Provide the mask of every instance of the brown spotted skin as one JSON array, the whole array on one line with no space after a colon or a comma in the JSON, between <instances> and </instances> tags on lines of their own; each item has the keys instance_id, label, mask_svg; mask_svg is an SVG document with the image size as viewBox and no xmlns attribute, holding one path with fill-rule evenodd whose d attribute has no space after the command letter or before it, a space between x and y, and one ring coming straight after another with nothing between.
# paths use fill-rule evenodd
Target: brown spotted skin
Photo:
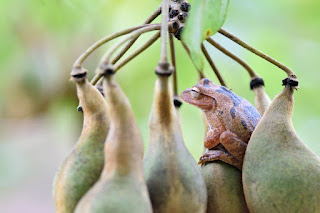
<instances>
[{"instance_id":1,"label":"brown spotted skin","mask_svg":"<svg viewBox=\"0 0 320 213\"><path fill-rule=\"evenodd\" d=\"M196 106L202 110L205 114L209 124L209 129L205 140L204 145L208 150L200 159L199 164L211 161L220 160L232 165L241 170L246 147L252 133L261 118L261 117L256 108L243 98L235 94L230 90L225 87L214 84L211 80L205 78L193 87L189 88L182 92L181 97L185 102Z\"/></svg>"}]
</instances>

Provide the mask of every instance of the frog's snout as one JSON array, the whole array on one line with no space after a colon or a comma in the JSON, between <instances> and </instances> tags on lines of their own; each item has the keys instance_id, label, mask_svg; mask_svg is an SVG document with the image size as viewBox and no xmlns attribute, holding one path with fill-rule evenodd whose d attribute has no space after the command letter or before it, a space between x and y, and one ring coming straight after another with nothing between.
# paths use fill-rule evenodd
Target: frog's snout
<instances>
[{"instance_id":1,"label":"frog's snout","mask_svg":"<svg viewBox=\"0 0 320 213\"><path fill-rule=\"evenodd\" d=\"M189 89L184 90L181 94L180 96L183 101L185 102L190 103L190 101L191 95L190 97L191 88L187 88Z\"/></svg>"}]
</instances>

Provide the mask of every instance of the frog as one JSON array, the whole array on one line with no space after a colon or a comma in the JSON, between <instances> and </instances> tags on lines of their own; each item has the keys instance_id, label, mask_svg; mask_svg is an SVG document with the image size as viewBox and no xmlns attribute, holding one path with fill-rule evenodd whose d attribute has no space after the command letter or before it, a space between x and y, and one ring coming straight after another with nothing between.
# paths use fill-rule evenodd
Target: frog
<instances>
[{"instance_id":1,"label":"frog","mask_svg":"<svg viewBox=\"0 0 320 213\"><path fill-rule=\"evenodd\" d=\"M207 78L203 78L196 85L183 91L180 96L183 101L187 103L195 106L201 109L205 115L209 126L204 143L206 150L204 154L200 157L199 164L206 164L210 162L219 160L231 165L241 170L247 145L251 136L261 117L256 108L247 100L237 95L229 89L224 86L217 85Z\"/></svg>"}]
</instances>

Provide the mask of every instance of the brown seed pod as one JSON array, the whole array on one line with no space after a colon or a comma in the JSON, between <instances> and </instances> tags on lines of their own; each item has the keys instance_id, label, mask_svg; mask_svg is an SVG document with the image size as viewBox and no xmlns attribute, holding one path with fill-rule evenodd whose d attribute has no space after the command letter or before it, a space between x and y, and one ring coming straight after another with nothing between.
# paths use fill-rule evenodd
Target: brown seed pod
<instances>
[{"instance_id":1,"label":"brown seed pod","mask_svg":"<svg viewBox=\"0 0 320 213\"><path fill-rule=\"evenodd\" d=\"M264 82L262 78L256 77L251 80L250 85L251 91L252 89L255 95L255 106L262 117L269 105L270 105L271 101L269 97L266 93L264 87Z\"/></svg>"},{"instance_id":2,"label":"brown seed pod","mask_svg":"<svg viewBox=\"0 0 320 213\"><path fill-rule=\"evenodd\" d=\"M197 164L187 149L183 141L181 131L180 124L175 107L174 108L168 76L159 76L155 86L154 100L149 120L149 145L144 160L144 172L154 212L169 212L198 213L205 212L207 201L206 187Z\"/></svg>"},{"instance_id":3,"label":"brown seed pod","mask_svg":"<svg viewBox=\"0 0 320 213\"><path fill-rule=\"evenodd\" d=\"M135 213L151 213L152 209L151 204L143 174L143 144L141 135L133 114L129 101L119 86L114 80L112 75L106 75L104 82L105 95L107 98L109 107L110 123L110 129L106 140L105 153L105 164L100 179L81 200L77 206L76 212L94 213L101 212L117 212L122 213L126 212Z\"/></svg>"},{"instance_id":4,"label":"brown seed pod","mask_svg":"<svg viewBox=\"0 0 320 213\"><path fill-rule=\"evenodd\" d=\"M292 122L292 116L294 103L293 96L297 83L296 79L284 80L285 88L272 102L254 131L246 151L243 168L243 183L245 196L250 212L257 212L261 213L266 212L319 212L320 208L320 158L308 148L298 136L295 131Z\"/></svg>"},{"instance_id":5,"label":"brown seed pod","mask_svg":"<svg viewBox=\"0 0 320 213\"><path fill-rule=\"evenodd\" d=\"M228 212L236 213L240 213L249 212L246 204L243 192L241 176L241 171L230 165L220 161L211 162L201 166L201 172L206 184L207 188L208 196L207 213L230 213Z\"/></svg>"},{"instance_id":6,"label":"brown seed pod","mask_svg":"<svg viewBox=\"0 0 320 213\"><path fill-rule=\"evenodd\" d=\"M98 90L90 84L86 78L86 72L81 74L76 74L72 76L72 80L76 83L78 97L82 105L84 115L83 128L79 139L74 148L62 165L55 178L54 185L54 190L53 194L55 203L56 211L60 213L69 213L73 212L76 205L80 199L98 179L102 171L104 160L104 155L103 151L104 147L104 143L109 129L109 123L107 105L106 101Z\"/></svg>"}]
</instances>

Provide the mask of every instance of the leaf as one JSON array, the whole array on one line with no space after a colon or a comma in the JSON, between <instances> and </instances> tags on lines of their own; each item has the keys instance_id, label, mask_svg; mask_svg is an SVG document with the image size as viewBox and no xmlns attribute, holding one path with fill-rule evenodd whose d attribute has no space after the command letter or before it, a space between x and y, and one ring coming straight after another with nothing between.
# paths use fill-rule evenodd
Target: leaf
<instances>
[{"instance_id":1,"label":"leaf","mask_svg":"<svg viewBox=\"0 0 320 213\"><path fill-rule=\"evenodd\" d=\"M206 39L217 32L221 28L225 21L229 4L229 0L195 0L191 11L189 16L187 20L186 26L182 34L182 41L187 45L190 50L191 57L195 66L199 70L203 70L203 63L201 51L201 43Z\"/></svg>"}]
</instances>

